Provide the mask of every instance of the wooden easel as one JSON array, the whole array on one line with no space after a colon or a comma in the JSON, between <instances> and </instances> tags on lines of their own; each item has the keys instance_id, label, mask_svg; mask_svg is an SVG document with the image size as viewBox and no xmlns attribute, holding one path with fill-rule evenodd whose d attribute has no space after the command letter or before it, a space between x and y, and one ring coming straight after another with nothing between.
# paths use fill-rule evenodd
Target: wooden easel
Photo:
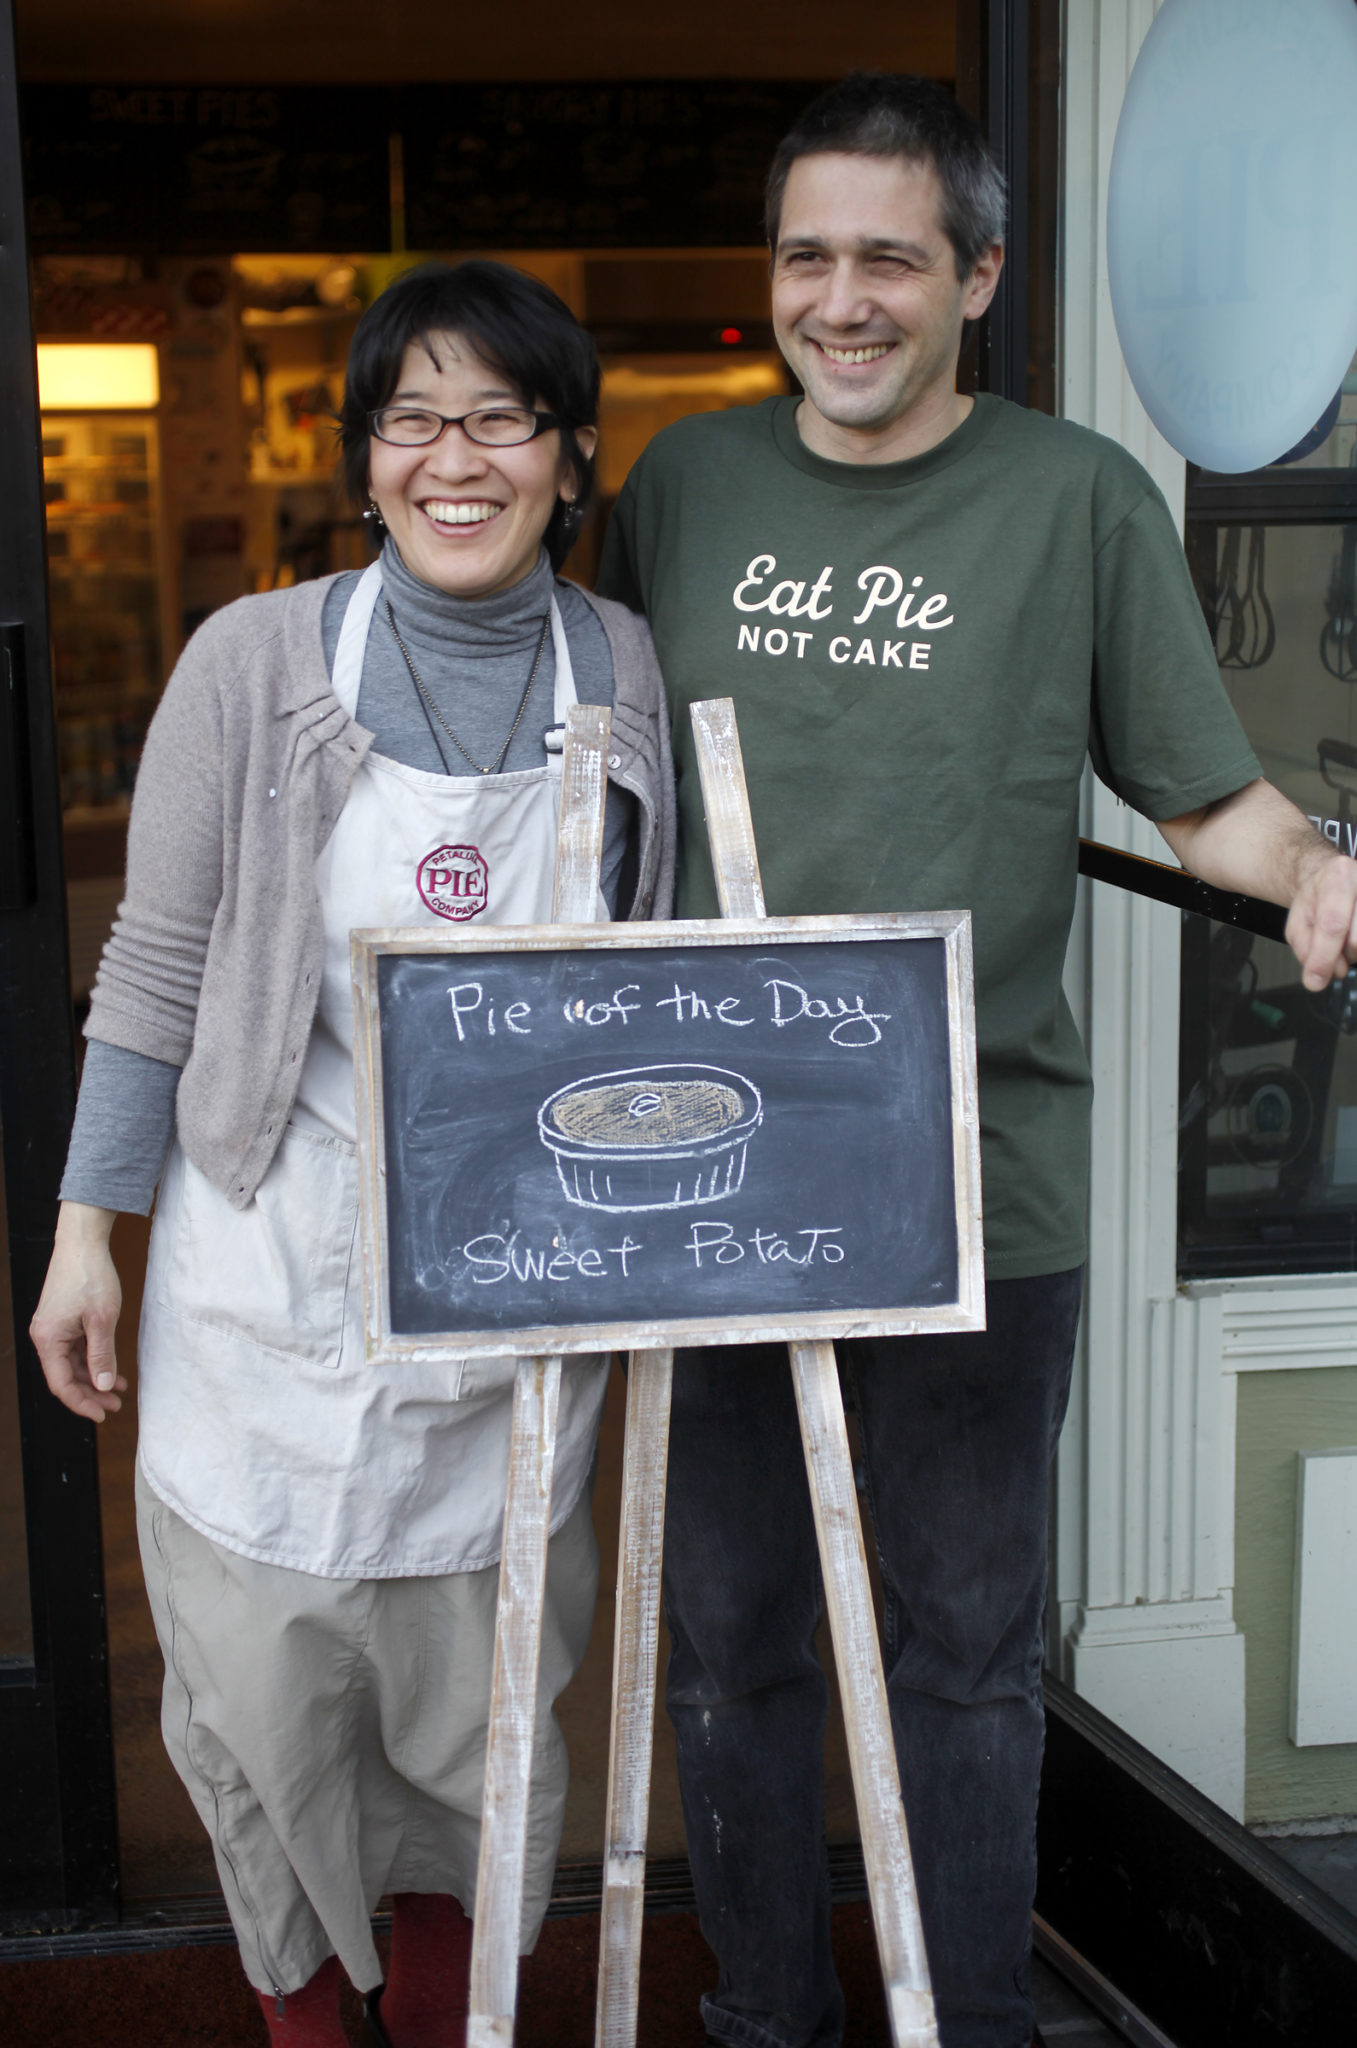
<instances>
[{"instance_id":1,"label":"wooden easel","mask_svg":"<svg viewBox=\"0 0 1357 2048\"><path fill-rule=\"evenodd\" d=\"M939 2048L833 1344L789 1345L877 1939L895 2048ZM500 1581L472 1965L468 2048L505 2048L513 2039L527 1815L561 1358L520 1358L517 1369ZM673 1351L655 1350L630 1354L618 1578L596 2048L634 2048L636 2028ZM721 700L692 706L700 776L722 916L766 916L733 706ZM610 715L603 708L581 705L568 714L552 921L591 922L601 853Z\"/></svg>"}]
</instances>

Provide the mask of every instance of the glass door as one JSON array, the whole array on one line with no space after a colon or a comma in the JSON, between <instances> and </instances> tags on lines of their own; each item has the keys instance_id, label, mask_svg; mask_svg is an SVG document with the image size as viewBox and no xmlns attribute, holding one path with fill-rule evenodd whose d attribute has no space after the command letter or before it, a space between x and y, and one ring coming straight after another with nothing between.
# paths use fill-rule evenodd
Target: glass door
<instances>
[{"instance_id":1,"label":"glass door","mask_svg":"<svg viewBox=\"0 0 1357 2048\"><path fill-rule=\"evenodd\" d=\"M1283 944L1191 918L1183 931L1179 1271L1185 1277L1351 1271L1357 1266L1357 975L1316 995L1302 989L1298 967ZM1263 471L1228 477L1188 472L1187 552L1226 688L1266 774L1343 854L1357 854L1357 365L1355 358L1325 416L1298 449Z\"/></svg>"}]
</instances>

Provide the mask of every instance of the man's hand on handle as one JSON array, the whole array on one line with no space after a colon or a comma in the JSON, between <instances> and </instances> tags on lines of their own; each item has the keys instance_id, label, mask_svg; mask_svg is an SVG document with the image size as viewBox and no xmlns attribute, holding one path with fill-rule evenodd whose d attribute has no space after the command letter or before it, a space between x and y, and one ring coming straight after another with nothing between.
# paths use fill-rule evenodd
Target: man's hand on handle
<instances>
[{"instance_id":1,"label":"man's hand on handle","mask_svg":"<svg viewBox=\"0 0 1357 2048\"><path fill-rule=\"evenodd\" d=\"M1342 979L1357 963L1357 862L1332 850L1323 851L1291 901L1286 930L1287 940L1302 966L1304 986L1311 991L1320 991L1332 981Z\"/></svg>"},{"instance_id":2,"label":"man's hand on handle","mask_svg":"<svg viewBox=\"0 0 1357 2048\"><path fill-rule=\"evenodd\" d=\"M1343 855L1272 785L1261 779L1196 812L1160 822L1158 829L1184 868L1218 888L1260 897L1288 909L1286 939L1301 965L1304 987L1318 993L1357 965L1357 862Z\"/></svg>"},{"instance_id":3,"label":"man's hand on handle","mask_svg":"<svg viewBox=\"0 0 1357 2048\"><path fill-rule=\"evenodd\" d=\"M108 1247L115 1211L65 1201L61 1206L51 1262L29 1331L51 1392L72 1412L97 1423L119 1408L128 1381L117 1373L115 1333L121 1306L121 1286Z\"/></svg>"}]
</instances>

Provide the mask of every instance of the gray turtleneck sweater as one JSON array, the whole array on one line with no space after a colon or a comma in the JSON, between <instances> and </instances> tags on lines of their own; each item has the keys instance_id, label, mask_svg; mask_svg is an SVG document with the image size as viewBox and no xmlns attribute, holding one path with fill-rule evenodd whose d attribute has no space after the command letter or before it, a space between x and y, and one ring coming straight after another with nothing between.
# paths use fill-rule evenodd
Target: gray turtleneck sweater
<instances>
[{"instance_id":1,"label":"gray turtleneck sweater","mask_svg":"<svg viewBox=\"0 0 1357 2048\"><path fill-rule=\"evenodd\" d=\"M495 760L513 724L547 621L554 590L569 640L577 696L583 702L612 704L613 678L606 637L598 619L578 590L556 582L544 550L530 575L506 591L478 599L457 599L424 583L408 570L389 537L382 552L383 593L375 609L365 651L356 719L374 738L374 751L419 769L464 776ZM540 768L546 760L542 734L554 724L555 653L548 629L532 690L502 766L508 772ZM345 609L358 579L357 572L337 578L326 598L321 624L326 662L332 669ZM470 763L428 711L388 622L387 605L421 680L471 757ZM605 894L612 851L614 883L626 820L610 815L604 858Z\"/></svg>"},{"instance_id":2,"label":"gray turtleneck sweater","mask_svg":"<svg viewBox=\"0 0 1357 2048\"><path fill-rule=\"evenodd\" d=\"M409 571L389 537L382 553L383 594L422 683L476 764L492 763L510 732L536 655L554 589L569 642L576 694L581 702L613 704L614 680L606 634L580 592L555 580L544 550L530 575L506 591L482 599L457 599L426 585ZM174 1127L178 1067L93 1039L88 1044L73 1132L61 1189L62 1199L147 1214ZM374 751L417 769L467 776L477 773L424 703L379 598L365 648L356 721L374 735ZM543 734L554 725L555 650L548 629L530 696L501 766L510 772L541 767L548 757ZM608 786L600 886L613 914L633 803L626 793ZM345 610L359 577L356 572L336 578L321 612L326 664L332 668Z\"/></svg>"}]
</instances>

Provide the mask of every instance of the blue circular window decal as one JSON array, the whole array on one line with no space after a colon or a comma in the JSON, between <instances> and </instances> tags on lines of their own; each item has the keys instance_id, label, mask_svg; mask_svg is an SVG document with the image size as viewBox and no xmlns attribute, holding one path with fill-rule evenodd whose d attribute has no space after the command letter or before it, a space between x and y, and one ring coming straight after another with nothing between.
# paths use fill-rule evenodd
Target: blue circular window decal
<instances>
[{"instance_id":1,"label":"blue circular window decal","mask_svg":"<svg viewBox=\"0 0 1357 2048\"><path fill-rule=\"evenodd\" d=\"M1227 0L1164 0L1134 67L1117 131L1110 173L1107 244L1113 311L1128 370L1145 409L1170 444L1198 465L1228 474L1259 468L1293 448L1319 419L1357 350L1357 4L1352 0L1272 0L1266 5L1227 4Z\"/></svg>"}]
</instances>

